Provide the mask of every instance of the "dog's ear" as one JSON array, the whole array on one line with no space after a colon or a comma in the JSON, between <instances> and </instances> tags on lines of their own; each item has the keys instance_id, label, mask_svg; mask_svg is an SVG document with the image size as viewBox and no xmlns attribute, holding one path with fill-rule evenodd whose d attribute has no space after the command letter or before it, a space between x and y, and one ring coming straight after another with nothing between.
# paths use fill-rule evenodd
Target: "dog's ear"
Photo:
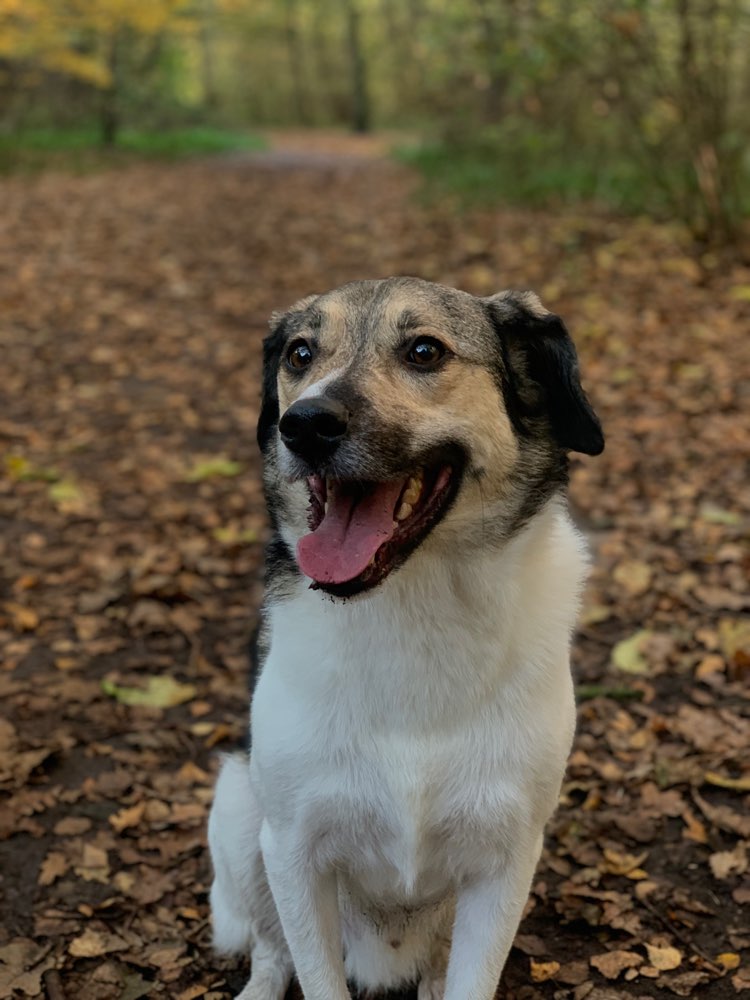
<instances>
[{"instance_id":1,"label":"dog's ear","mask_svg":"<svg viewBox=\"0 0 750 1000\"><path fill-rule=\"evenodd\" d=\"M270 332L263 342L261 405L257 428L257 439L261 452L265 452L275 427L280 418L277 381L282 352L288 337L288 328L290 321L308 308L319 296L311 295L299 301L286 312L273 312L269 322Z\"/></svg>"},{"instance_id":2,"label":"dog's ear","mask_svg":"<svg viewBox=\"0 0 750 1000\"><path fill-rule=\"evenodd\" d=\"M593 455L601 453L605 444L600 423L580 383L577 354L573 342L560 318L546 310L534 293L505 291L483 300L499 337L504 369L502 377L510 417L516 429L523 433L529 433L529 421L546 413L552 435L563 449Z\"/></svg>"}]
</instances>

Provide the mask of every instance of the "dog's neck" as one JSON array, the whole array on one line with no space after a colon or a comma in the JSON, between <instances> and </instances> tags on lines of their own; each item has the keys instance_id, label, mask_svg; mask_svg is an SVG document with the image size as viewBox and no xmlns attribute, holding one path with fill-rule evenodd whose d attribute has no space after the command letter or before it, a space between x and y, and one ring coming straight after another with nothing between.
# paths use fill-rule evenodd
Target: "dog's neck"
<instances>
[{"instance_id":1,"label":"dog's neck","mask_svg":"<svg viewBox=\"0 0 750 1000\"><path fill-rule=\"evenodd\" d=\"M501 549L482 552L440 552L437 546L425 546L375 591L353 601L337 601L301 585L296 595L271 609L273 646L275 665L314 697L353 700L393 723L403 705L405 718L413 726L417 701L426 726L464 705L468 712L481 702L489 688L512 684L514 676L538 666L548 668L549 649L566 649L577 611L581 582L586 565L582 541L561 502L552 502Z\"/></svg>"}]
</instances>

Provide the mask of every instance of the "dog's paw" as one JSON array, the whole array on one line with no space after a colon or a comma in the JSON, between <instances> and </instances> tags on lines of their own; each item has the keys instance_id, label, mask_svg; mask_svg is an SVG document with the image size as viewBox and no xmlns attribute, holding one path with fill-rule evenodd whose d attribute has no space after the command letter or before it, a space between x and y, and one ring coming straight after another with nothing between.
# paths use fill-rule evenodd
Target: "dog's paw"
<instances>
[{"instance_id":1,"label":"dog's paw","mask_svg":"<svg viewBox=\"0 0 750 1000\"><path fill-rule=\"evenodd\" d=\"M250 980L241 992L236 996L234 1000L281 1000L285 997L291 976L280 975L274 970L267 973L262 969L260 973L256 972L251 976Z\"/></svg>"},{"instance_id":2,"label":"dog's paw","mask_svg":"<svg viewBox=\"0 0 750 1000\"><path fill-rule=\"evenodd\" d=\"M445 992L446 981L444 977L435 978L428 976L421 979L418 987L417 996L417 1000L443 1000Z\"/></svg>"}]
</instances>

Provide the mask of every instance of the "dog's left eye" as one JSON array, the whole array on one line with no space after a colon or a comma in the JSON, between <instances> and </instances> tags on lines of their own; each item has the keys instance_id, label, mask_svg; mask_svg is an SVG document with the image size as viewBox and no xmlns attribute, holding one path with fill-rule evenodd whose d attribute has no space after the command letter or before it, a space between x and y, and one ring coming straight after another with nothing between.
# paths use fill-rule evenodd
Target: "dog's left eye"
<instances>
[{"instance_id":1,"label":"dog's left eye","mask_svg":"<svg viewBox=\"0 0 750 1000\"><path fill-rule=\"evenodd\" d=\"M436 339L431 337L419 337L412 342L407 351L405 358L408 364L425 369L435 368L443 359L447 352L446 346Z\"/></svg>"},{"instance_id":2,"label":"dog's left eye","mask_svg":"<svg viewBox=\"0 0 750 1000\"><path fill-rule=\"evenodd\" d=\"M286 355L286 362L288 366L294 370L300 370L306 368L312 363L313 357L313 352L311 347L305 340L297 340L292 343L288 349Z\"/></svg>"}]
</instances>

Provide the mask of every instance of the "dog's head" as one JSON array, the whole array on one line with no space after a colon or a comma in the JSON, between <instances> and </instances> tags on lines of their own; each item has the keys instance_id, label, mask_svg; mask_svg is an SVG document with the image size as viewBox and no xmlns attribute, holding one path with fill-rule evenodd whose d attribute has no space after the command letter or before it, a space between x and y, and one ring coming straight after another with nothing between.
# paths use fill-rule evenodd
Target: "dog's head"
<instances>
[{"instance_id":1,"label":"dog's head","mask_svg":"<svg viewBox=\"0 0 750 1000\"><path fill-rule=\"evenodd\" d=\"M263 394L257 437L265 458L265 477L270 506L285 540L296 548L297 565L318 587L335 596L351 596L378 585L421 545L470 548L498 545L522 525L567 481L567 451L596 455L604 448L601 427L580 385L575 348L560 318L546 311L532 292L503 292L485 299L411 277L355 282L326 294L308 297L272 321L272 331L264 342Z\"/></svg>"}]
</instances>

